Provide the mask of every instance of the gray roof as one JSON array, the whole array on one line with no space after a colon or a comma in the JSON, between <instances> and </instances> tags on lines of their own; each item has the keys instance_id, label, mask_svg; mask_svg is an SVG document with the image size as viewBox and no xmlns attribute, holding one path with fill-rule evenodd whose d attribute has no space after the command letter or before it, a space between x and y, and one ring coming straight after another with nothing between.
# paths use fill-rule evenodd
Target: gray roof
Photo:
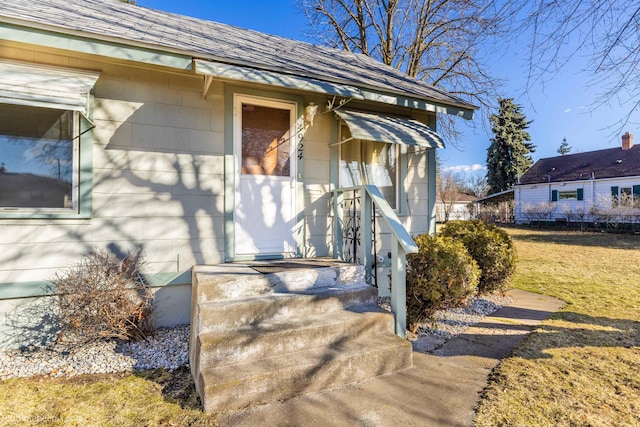
<instances>
[{"instance_id":1,"label":"gray roof","mask_svg":"<svg viewBox=\"0 0 640 427\"><path fill-rule=\"evenodd\" d=\"M324 47L205 20L145 8L124 3L118 0L3 0L0 4L0 22L4 22L120 43L124 45L144 46L214 61L245 66L287 74L311 77L332 82L345 83L386 93L399 95L465 110L473 110L477 107L442 90L410 77L365 55Z\"/></svg>"}]
</instances>

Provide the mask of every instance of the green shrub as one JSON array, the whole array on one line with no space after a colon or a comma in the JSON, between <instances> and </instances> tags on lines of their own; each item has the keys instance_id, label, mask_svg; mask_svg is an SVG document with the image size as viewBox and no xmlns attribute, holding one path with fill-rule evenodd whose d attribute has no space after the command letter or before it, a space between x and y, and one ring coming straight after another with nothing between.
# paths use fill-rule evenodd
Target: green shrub
<instances>
[{"instance_id":1,"label":"green shrub","mask_svg":"<svg viewBox=\"0 0 640 427\"><path fill-rule=\"evenodd\" d=\"M488 224L480 220L472 221L451 221L444 226L440 234L454 239L462 243L481 269L481 274L478 289L478 294L484 294L496 291L504 291L510 287L510 279L515 270L516 253L513 243L509 235L492 224Z\"/></svg>"},{"instance_id":2,"label":"green shrub","mask_svg":"<svg viewBox=\"0 0 640 427\"><path fill-rule=\"evenodd\" d=\"M415 333L419 324L429 319L436 310L460 306L471 295L475 293L478 282L480 271L474 261L461 243L447 237L437 236L431 236L424 234L414 238L419 248L419 253L407 255L407 320L411 331Z\"/></svg>"}]
</instances>

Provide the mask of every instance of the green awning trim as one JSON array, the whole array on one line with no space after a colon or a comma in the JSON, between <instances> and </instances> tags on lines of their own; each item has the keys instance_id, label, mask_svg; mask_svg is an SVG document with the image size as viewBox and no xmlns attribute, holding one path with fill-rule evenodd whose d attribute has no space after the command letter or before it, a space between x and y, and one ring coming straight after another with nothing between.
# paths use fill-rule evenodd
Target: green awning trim
<instances>
[{"instance_id":1,"label":"green awning trim","mask_svg":"<svg viewBox=\"0 0 640 427\"><path fill-rule=\"evenodd\" d=\"M389 143L400 144L430 148L444 148L444 144L440 135L423 123L411 118L369 112L365 112L343 109L335 110L335 112L346 124L349 129L352 138L357 139Z\"/></svg>"},{"instance_id":2,"label":"green awning trim","mask_svg":"<svg viewBox=\"0 0 640 427\"><path fill-rule=\"evenodd\" d=\"M246 67L196 59L194 60L195 72L202 75L237 81L262 84L279 87L290 88L312 92L345 97L362 100L364 97L359 89L353 86L335 83L304 77L286 74Z\"/></svg>"},{"instance_id":3,"label":"green awning trim","mask_svg":"<svg viewBox=\"0 0 640 427\"><path fill-rule=\"evenodd\" d=\"M86 114L88 109L89 94L100 74L95 72L6 60L0 60L0 103L13 104L76 111Z\"/></svg>"}]
</instances>

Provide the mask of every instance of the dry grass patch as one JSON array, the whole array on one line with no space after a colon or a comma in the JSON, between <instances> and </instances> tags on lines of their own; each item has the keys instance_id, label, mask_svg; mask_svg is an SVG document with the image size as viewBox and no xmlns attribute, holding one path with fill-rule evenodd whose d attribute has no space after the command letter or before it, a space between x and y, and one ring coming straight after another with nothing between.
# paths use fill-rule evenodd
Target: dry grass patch
<instances>
[{"instance_id":1,"label":"dry grass patch","mask_svg":"<svg viewBox=\"0 0 640 427\"><path fill-rule=\"evenodd\" d=\"M16 379L0 382L0 426L30 426L34 425L59 426L113 425L122 426L217 426L215 416L202 413L187 368L171 372L159 369L136 375L131 374L77 377L69 379L48 379L44 378Z\"/></svg>"},{"instance_id":2,"label":"dry grass patch","mask_svg":"<svg viewBox=\"0 0 640 427\"><path fill-rule=\"evenodd\" d=\"M517 288L557 297L567 302L566 307L532 334L494 371L477 411L476 424L480 426L505 425L546 425L635 426L640 424L640 236L513 229L507 229L516 244L519 258L514 283Z\"/></svg>"}]
</instances>

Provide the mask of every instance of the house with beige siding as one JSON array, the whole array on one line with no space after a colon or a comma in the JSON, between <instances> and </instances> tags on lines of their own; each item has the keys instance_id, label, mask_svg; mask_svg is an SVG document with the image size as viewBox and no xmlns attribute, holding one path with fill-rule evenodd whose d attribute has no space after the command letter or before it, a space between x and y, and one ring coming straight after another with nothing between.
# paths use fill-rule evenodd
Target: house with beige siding
<instances>
[{"instance_id":1,"label":"house with beige siding","mask_svg":"<svg viewBox=\"0 0 640 427\"><path fill-rule=\"evenodd\" d=\"M634 135L627 131L622 137L619 147L541 159L534 164L520 179L518 185L514 187L515 211L515 219L517 223L547 222L584 224L585 223L620 226L640 223L640 146L634 145Z\"/></svg>"},{"instance_id":2,"label":"house with beige siding","mask_svg":"<svg viewBox=\"0 0 640 427\"><path fill-rule=\"evenodd\" d=\"M259 371L259 361L228 358L256 354L257 350L223 352L220 347L246 336L247 346L260 340L253 328L258 321L238 312L267 313L278 311L260 306L298 299L322 305L289 320L344 333L366 324L361 316L372 317L376 333L389 329L369 353L363 352L365 333L351 338L338 359L349 365L364 353L380 357L377 366L358 370L364 376L384 373L380 366L399 369L411 363L410 346L392 333L404 336L404 256L418 249L410 236L435 230L435 150L444 145L435 128L438 113L472 119L476 106L408 76L369 57L110 0L4 0L0 6L0 348L45 342L52 337L45 320L56 291L48 286L53 276L99 248L119 255L142 249L146 260L145 278L155 291L155 326L192 324L191 367L206 408L226 408L205 372L228 363L251 363L251 369L224 369L224 373ZM278 317L279 334L265 356L297 361L296 369L309 369L328 362L322 346L333 352L328 334L308 331L298 335ZM379 312L343 311L363 298L391 295L393 315L391 322ZM263 273L271 260L329 262L325 269L286 271L275 278ZM308 370L289 374L276 373L270 381L308 381ZM357 381L356 374L335 361L336 379ZM295 338L302 335L328 341L311 343ZM245 390L234 394L265 401ZM229 384L248 384L250 380L231 378ZM284 347L296 355L277 355ZM388 356L397 346L403 356ZM332 386L325 382L307 389ZM280 383L278 390L294 389Z\"/></svg>"}]
</instances>

